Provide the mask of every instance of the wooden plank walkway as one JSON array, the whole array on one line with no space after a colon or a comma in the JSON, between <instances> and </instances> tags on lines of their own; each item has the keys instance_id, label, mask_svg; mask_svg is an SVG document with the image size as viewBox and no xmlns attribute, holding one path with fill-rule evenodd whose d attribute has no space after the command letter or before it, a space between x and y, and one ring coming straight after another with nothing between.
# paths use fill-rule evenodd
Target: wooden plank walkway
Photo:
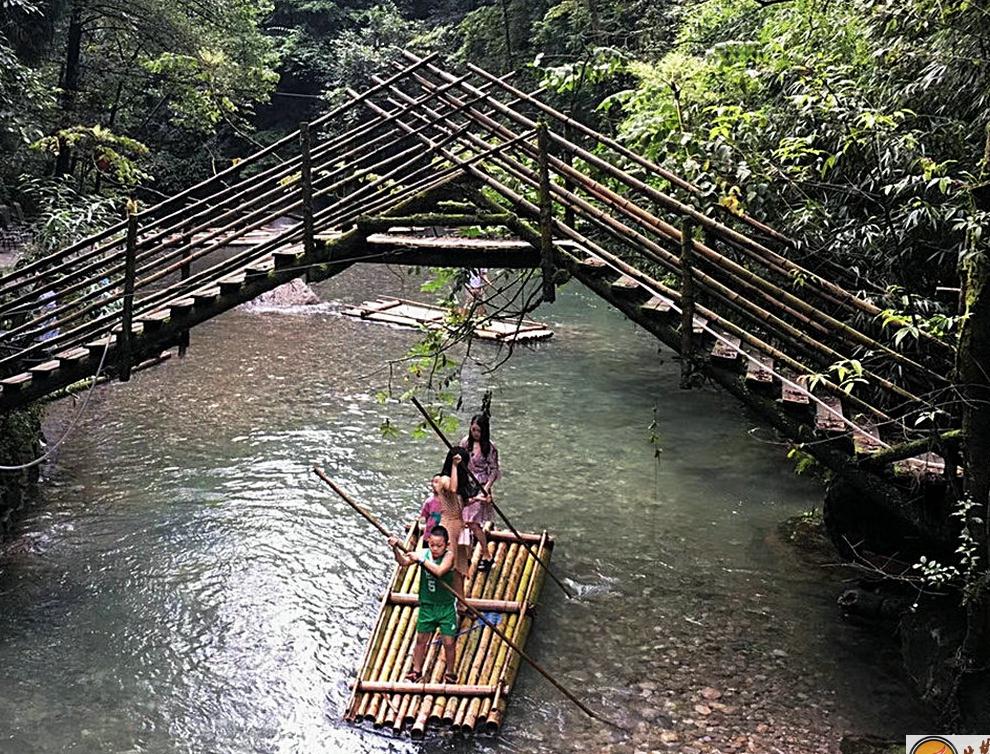
<instances>
[{"instance_id":1,"label":"wooden plank walkway","mask_svg":"<svg viewBox=\"0 0 990 754\"><path fill-rule=\"evenodd\" d=\"M457 684L443 683L444 658L439 636L435 636L427 653L422 681L414 683L402 680L411 667L418 607L419 565L395 567L385 593L344 717L353 724L370 723L376 728L391 728L396 735L407 731L414 739L446 727L460 733L495 732L500 728L521 659L490 627L469 616L461 617L456 644ZM497 625L516 645L524 647L533 619L533 614L546 574L528 550L510 531L489 531L489 547L495 561L489 573L476 571L482 548L475 544L464 589L469 603ZM545 531L541 535L522 533L523 539L544 562L549 562L554 543ZM420 542L419 524L411 528L406 540L407 547Z\"/></svg>"},{"instance_id":2,"label":"wooden plank walkway","mask_svg":"<svg viewBox=\"0 0 990 754\"><path fill-rule=\"evenodd\" d=\"M381 297L346 309L342 313L347 316L405 327L447 328L446 318L447 310L427 304L390 297ZM545 324L530 320L481 317L475 326L474 335L478 339L500 342L525 342L543 340L552 337L553 331Z\"/></svg>"}]
</instances>

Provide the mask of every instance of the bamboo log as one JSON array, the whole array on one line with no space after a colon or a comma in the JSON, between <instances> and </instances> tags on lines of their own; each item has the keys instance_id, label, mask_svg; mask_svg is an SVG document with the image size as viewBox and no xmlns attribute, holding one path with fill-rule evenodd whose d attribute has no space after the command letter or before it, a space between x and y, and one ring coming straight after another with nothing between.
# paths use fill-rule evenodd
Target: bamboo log
<instances>
[{"instance_id":1,"label":"bamboo log","mask_svg":"<svg viewBox=\"0 0 990 754\"><path fill-rule=\"evenodd\" d=\"M483 584L484 589L480 593L482 599L491 599L496 584L501 573L510 547L509 543L503 541L498 543L490 570L485 574L486 578Z\"/></svg>"},{"instance_id":2,"label":"bamboo log","mask_svg":"<svg viewBox=\"0 0 990 754\"><path fill-rule=\"evenodd\" d=\"M523 533L519 536L508 530L492 529L487 535L489 540L500 541L524 541L533 544L539 544L541 540L541 536L528 533ZM552 536L548 541L553 542Z\"/></svg>"},{"instance_id":3,"label":"bamboo log","mask_svg":"<svg viewBox=\"0 0 990 754\"><path fill-rule=\"evenodd\" d=\"M369 671L358 676L364 680L376 680L381 677L387 658L400 634L399 626L403 615L403 607L392 607L391 616L383 634L383 638L374 656L368 660ZM357 716L365 718L372 701L371 694L365 696L363 702L355 711ZM400 574L398 567L394 579L402 578L402 586L411 588L414 574L407 571L405 574Z\"/></svg>"},{"instance_id":4,"label":"bamboo log","mask_svg":"<svg viewBox=\"0 0 990 754\"><path fill-rule=\"evenodd\" d=\"M465 599L465 603L481 612L489 611L511 613L520 611L522 604L512 600L498 599L482 599L471 597ZM418 606L418 595L414 593L390 592L389 602L400 605L413 606Z\"/></svg>"},{"instance_id":5,"label":"bamboo log","mask_svg":"<svg viewBox=\"0 0 990 754\"><path fill-rule=\"evenodd\" d=\"M476 684L466 684L430 683L399 681L391 682L362 682L359 688L364 691L377 692L411 694L415 693L442 694L457 697L494 695L495 687L490 685Z\"/></svg>"},{"instance_id":6,"label":"bamboo log","mask_svg":"<svg viewBox=\"0 0 990 754\"><path fill-rule=\"evenodd\" d=\"M383 667L379 680L386 681L396 681L400 679L404 671L407 658L415 633L414 629L418 608L401 608L404 612L397 629L398 639L393 645ZM376 728L382 725L388 708L386 702L388 696L377 694L372 697L372 701L366 714L366 718L371 717Z\"/></svg>"},{"instance_id":7,"label":"bamboo log","mask_svg":"<svg viewBox=\"0 0 990 754\"><path fill-rule=\"evenodd\" d=\"M390 591L386 590L379 603L376 622L372 632L372 637L358 666L357 680L371 680L371 672L370 661L377 651L382 643L385 635L386 619L386 609L389 615L392 611L388 604L388 598ZM349 717L353 709L354 711L357 685L356 683L345 709ZM405 542L407 547L415 542L416 532L414 526L407 536ZM400 567L397 563L391 578L393 587L402 585L395 584L399 579Z\"/></svg>"},{"instance_id":8,"label":"bamboo log","mask_svg":"<svg viewBox=\"0 0 990 754\"><path fill-rule=\"evenodd\" d=\"M485 727L486 731L493 733L497 731L502 722L507 704L506 699L515 682L521 660L517 653L513 653L507 660L504 681L497 689L502 692L497 704L493 701L491 710L488 715ZM531 616L525 616L519 623L514 640L515 644L525 643L532 623Z\"/></svg>"}]
</instances>

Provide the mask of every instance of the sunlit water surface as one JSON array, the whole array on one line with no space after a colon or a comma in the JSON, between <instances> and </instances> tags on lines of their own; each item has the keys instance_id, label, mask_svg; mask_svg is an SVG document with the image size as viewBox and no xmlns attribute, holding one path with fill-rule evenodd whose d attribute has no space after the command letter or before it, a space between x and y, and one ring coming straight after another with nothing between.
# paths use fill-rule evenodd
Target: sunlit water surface
<instances>
[{"instance_id":1,"label":"sunlit water surface","mask_svg":"<svg viewBox=\"0 0 990 754\"><path fill-rule=\"evenodd\" d=\"M0 556L0 750L7 752L344 752L466 749L545 752L600 748L609 737L531 671L523 669L500 738L469 742L439 738L420 745L342 723L349 682L370 632L391 561L378 536L313 477L308 468L317 461L392 527L412 517L444 455L434 440L409 440L415 417L409 406L379 405L373 396L387 383L386 360L403 355L416 333L339 317L332 302L354 302L383 291L415 296L414 282L389 270L352 270L319 288L326 303L307 313L232 312L194 330L190 355L97 394L78 430L69 438L38 503L22 516ZM539 313L557 332L552 341L520 350L494 375L469 364L462 383L467 413L488 387L494 391L493 436L500 446L505 474L499 497L520 529L551 529L557 538L554 565L582 595L569 603L548 580L529 648L534 656L597 710L634 723L644 681L674 700L706 685L739 688L738 704L752 706L752 721L785 726L788 705L828 729L899 734L916 713L889 657L878 655L871 635L839 621L833 606L836 585L778 541L777 522L820 504L820 487L791 473L780 446L730 398L712 390L679 391L677 362L657 353L657 342L573 283ZM657 462L648 439L655 410L662 452ZM378 428L387 416L405 435L384 441ZM55 425L76 409L65 401L50 412Z\"/></svg>"}]
</instances>

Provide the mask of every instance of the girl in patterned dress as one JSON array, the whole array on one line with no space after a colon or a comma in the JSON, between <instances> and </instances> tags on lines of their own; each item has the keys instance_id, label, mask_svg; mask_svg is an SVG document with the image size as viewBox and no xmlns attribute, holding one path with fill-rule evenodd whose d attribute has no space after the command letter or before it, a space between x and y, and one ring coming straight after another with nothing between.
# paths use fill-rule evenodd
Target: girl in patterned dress
<instances>
[{"instance_id":1,"label":"girl in patterned dress","mask_svg":"<svg viewBox=\"0 0 990 754\"><path fill-rule=\"evenodd\" d=\"M472 417L468 435L460 442L469 455L468 467L482 487L469 500L463 511L464 524L480 543L484 557L479 561L478 570L488 571L492 564L486 535L482 526L493 519L492 487L501 476L498 451L490 436L489 416L482 413Z\"/></svg>"}]
</instances>

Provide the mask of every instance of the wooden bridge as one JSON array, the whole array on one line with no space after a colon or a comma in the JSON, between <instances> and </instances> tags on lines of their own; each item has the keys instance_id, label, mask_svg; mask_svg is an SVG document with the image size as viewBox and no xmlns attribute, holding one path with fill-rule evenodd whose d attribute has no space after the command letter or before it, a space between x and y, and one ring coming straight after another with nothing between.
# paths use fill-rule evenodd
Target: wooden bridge
<instances>
[{"instance_id":1,"label":"wooden bridge","mask_svg":"<svg viewBox=\"0 0 990 754\"><path fill-rule=\"evenodd\" d=\"M924 333L896 344L871 299L846 287L843 270L816 268L814 258L797 261L797 244L754 218L706 206L701 189L526 93L473 65L464 72L446 71L435 59L406 53L409 64L307 126L175 197L130 215L126 221L0 277L0 411L19 407L102 370L113 378L127 380L132 367L174 345L184 349L195 325L305 273L310 281L327 278L358 262L463 267L540 268L543 300L553 301L555 284L574 277L682 355L691 369L719 383L822 462L881 498L890 497L899 517L911 524L923 516L895 494L889 463L902 460L901 470L955 479L955 462L944 463L916 424L948 387L954 347ZM518 241L510 244L410 243L387 230L415 222L441 227L482 224L509 228Z\"/></svg>"}]
</instances>

